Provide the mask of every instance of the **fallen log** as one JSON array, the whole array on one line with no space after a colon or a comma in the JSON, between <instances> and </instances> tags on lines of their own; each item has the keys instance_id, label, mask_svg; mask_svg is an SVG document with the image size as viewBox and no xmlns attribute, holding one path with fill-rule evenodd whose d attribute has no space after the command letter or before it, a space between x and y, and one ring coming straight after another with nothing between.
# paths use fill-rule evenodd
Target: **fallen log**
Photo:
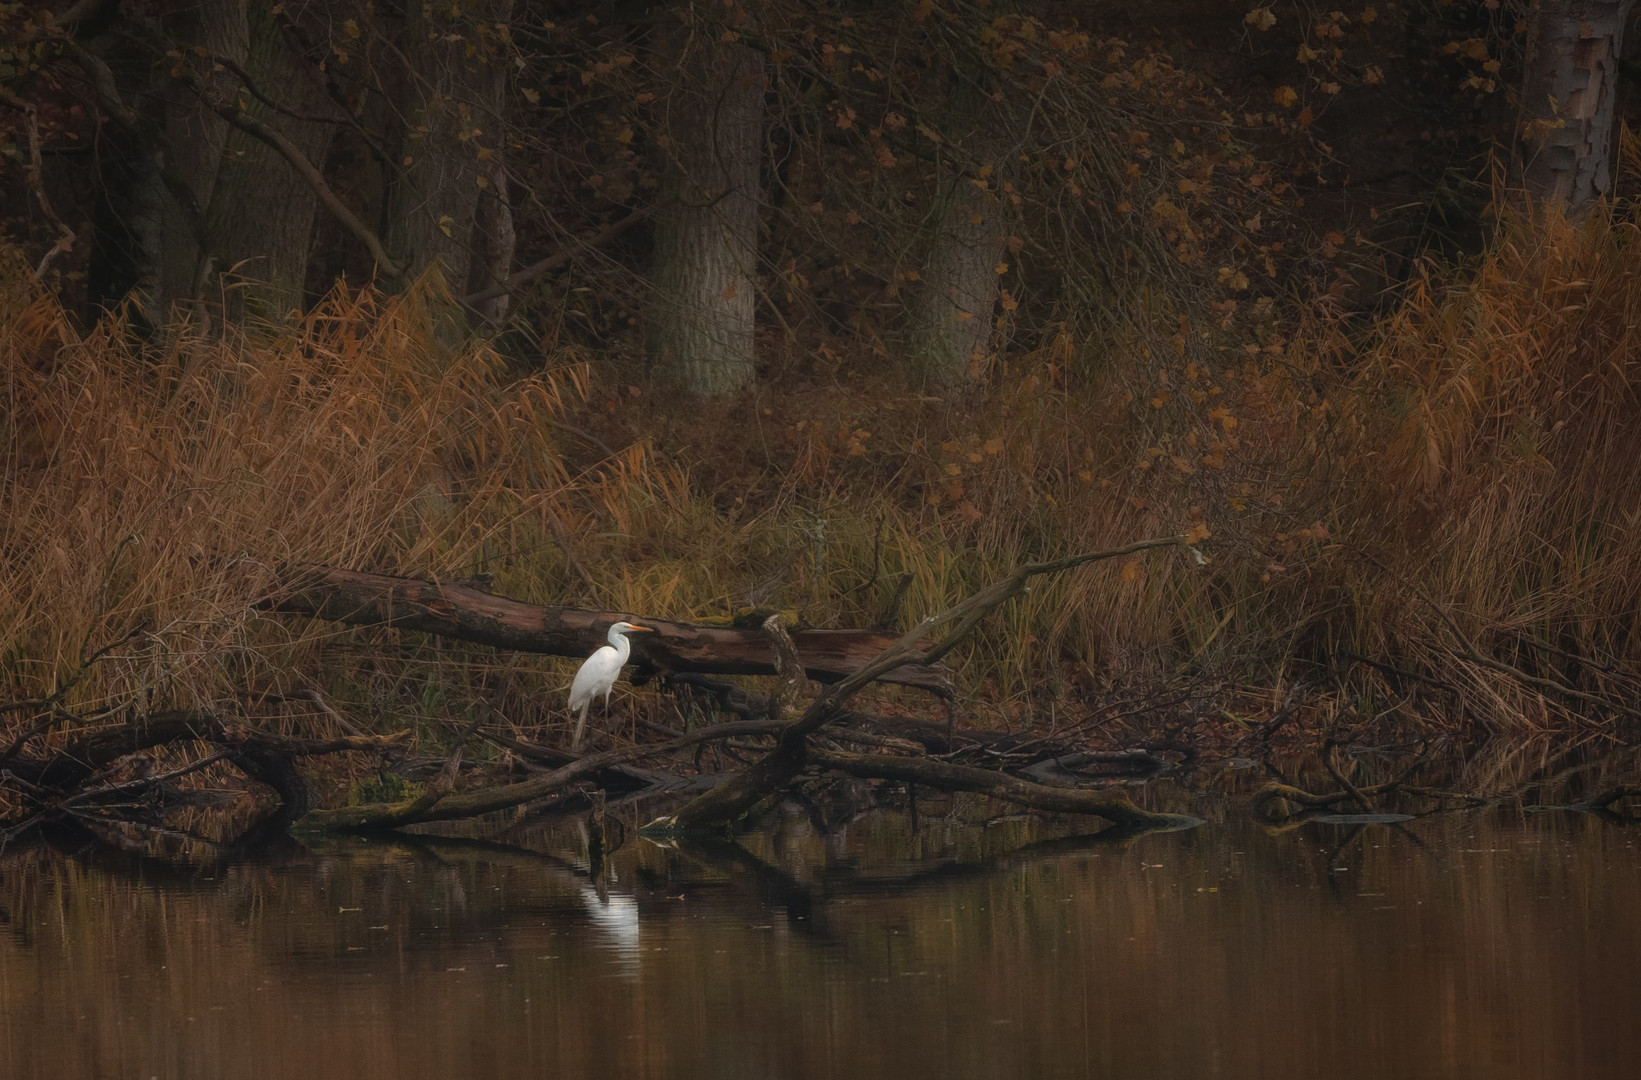
<instances>
[{"instance_id":1,"label":"fallen log","mask_svg":"<svg viewBox=\"0 0 1641 1080\"><path fill-rule=\"evenodd\" d=\"M5 768L14 778L35 786L60 791L71 791L98 772L122 757L155 747L184 740L206 740L218 726L213 718L191 711L169 711L79 734L55 751L40 755L16 754Z\"/></svg>"},{"instance_id":2,"label":"fallen log","mask_svg":"<svg viewBox=\"0 0 1641 1080\"><path fill-rule=\"evenodd\" d=\"M657 619L631 613L594 611L530 604L460 584L375 574L323 566L305 566L289 574L283 589L261 606L282 614L307 615L354 625L409 629L516 651L583 658L604 643L608 626L623 619L653 628L657 633L633 640L633 663L666 671L707 674L776 675L774 648L762 631ZM899 640L894 634L862 629L803 629L791 633L807 678L832 684L853 674ZM913 661L876 674L876 680L913 686L950 698L953 691L947 668Z\"/></svg>"},{"instance_id":3,"label":"fallen log","mask_svg":"<svg viewBox=\"0 0 1641 1080\"><path fill-rule=\"evenodd\" d=\"M19 754L4 768L6 773L33 786L65 793L71 792L119 759L147 750L177 742L198 741L230 747L236 751L300 757L361 750L380 750L397 745L411 736L408 731L386 735L354 735L325 739L303 739L227 724L211 713L192 710L167 710L80 734L55 750L39 755Z\"/></svg>"}]
</instances>

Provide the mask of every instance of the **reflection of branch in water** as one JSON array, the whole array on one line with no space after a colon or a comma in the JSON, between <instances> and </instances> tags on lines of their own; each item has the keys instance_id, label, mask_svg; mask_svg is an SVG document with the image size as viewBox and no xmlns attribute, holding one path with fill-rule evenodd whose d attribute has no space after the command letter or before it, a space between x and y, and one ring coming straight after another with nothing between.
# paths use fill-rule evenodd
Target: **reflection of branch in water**
<instances>
[{"instance_id":1,"label":"reflection of branch in water","mask_svg":"<svg viewBox=\"0 0 1641 1080\"><path fill-rule=\"evenodd\" d=\"M1324 862L1324 873L1334 898L1341 903L1345 900L1339 875L1334 865L1344 853L1346 848L1362 838L1365 832L1365 826L1357 825L1350 828L1346 835L1327 853ZM1338 869L1350 869L1346 866Z\"/></svg>"},{"instance_id":2,"label":"reflection of branch in water","mask_svg":"<svg viewBox=\"0 0 1641 1080\"><path fill-rule=\"evenodd\" d=\"M1346 801L1354 802L1365 812L1373 812L1373 805L1367 796L1391 793L1404 788L1405 781L1427 763L1422 753L1396 777L1380 784L1357 786L1345 778L1331 759L1336 743L1329 739L1324 747L1322 761L1328 772L1342 790L1319 795L1285 782L1268 782L1256 790L1248 806L1250 813L1258 820L1268 823L1290 816L1284 805L1290 803L1309 811L1325 810ZM1280 775L1273 765L1267 764L1268 768Z\"/></svg>"},{"instance_id":3,"label":"reflection of branch in water","mask_svg":"<svg viewBox=\"0 0 1641 1080\"><path fill-rule=\"evenodd\" d=\"M784 910L793 929L807 937L831 940L823 916L824 903L818 903L814 890L730 840L703 836L691 836L653 842L697 865L727 875L733 880L749 884L763 907L779 906Z\"/></svg>"},{"instance_id":4,"label":"reflection of branch in water","mask_svg":"<svg viewBox=\"0 0 1641 1080\"><path fill-rule=\"evenodd\" d=\"M1537 812L1560 810L1588 813L1612 824L1627 825L1641 821L1641 817L1632 815L1622 810L1613 810L1614 804L1620 804L1632 797L1641 797L1641 786L1629 785L1615 785L1603 790L1589 800L1567 804L1536 804L1525 807L1526 811Z\"/></svg>"},{"instance_id":5,"label":"reflection of branch in water","mask_svg":"<svg viewBox=\"0 0 1641 1080\"><path fill-rule=\"evenodd\" d=\"M1574 804L1593 810L1610 810L1614 803L1632 797L1641 796L1641 786L1629 785L1618 785L1608 789L1582 804Z\"/></svg>"},{"instance_id":6,"label":"reflection of branch in water","mask_svg":"<svg viewBox=\"0 0 1641 1080\"><path fill-rule=\"evenodd\" d=\"M1132 842L1149 834L1197 827L1201 821L1183 818L1162 827L1109 827L1098 832L1039 841L979 862L950 861L896 876L861 874L853 864L842 866L829 862L822 870L818 886L805 885L733 841L718 838L692 837L653 841L697 864L750 885L765 906L783 906L794 928L811 937L832 940L825 923L825 905L835 899L903 891L933 884L944 885L1014 873L1033 863Z\"/></svg>"},{"instance_id":7,"label":"reflection of branch in water","mask_svg":"<svg viewBox=\"0 0 1641 1080\"><path fill-rule=\"evenodd\" d=\"M877 894L889 890L899 891L931 884L946 884L1016 872L1039 861L1128 844L1152 834L1188 830L1204 824L1199 820L1182 818L1179 822L1160 827L1134 826L1110 826L1093 833L1084 833L1033 842L984 860L971 862L949 861L901 875L865 875L848 868L845 873L833 874L830 863L823 872L826 897Z\"/></svg>"},{"instance_id":8,"label":"reflection of branch in water","mask_svg":"<svg viewBox=\"0 0 1641 1080\"><path fill-rule=\"evenodd\" d=\"M558 856L528 848L479 839L396 833L388 843L337 839L326 842L307 841L312 850L339 853L363 847L411 854L444 865L473 861L484 865L522 867L547 873L571 886L592 924L600 930L617 951L624 974L636 974L640 949L640 909L636 896L602 891L591 873Z\"/></svg>"}]
</instances>

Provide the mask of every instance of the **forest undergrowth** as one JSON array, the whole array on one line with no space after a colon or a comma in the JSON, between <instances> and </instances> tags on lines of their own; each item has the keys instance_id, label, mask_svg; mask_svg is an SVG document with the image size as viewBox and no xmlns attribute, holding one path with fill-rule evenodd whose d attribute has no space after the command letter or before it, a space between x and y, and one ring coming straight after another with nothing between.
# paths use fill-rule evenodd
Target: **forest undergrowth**
<instances>
[{"instance_id":1,"label":"forest undergrowth","mask_svg":"<svg viewBox=\"0 0 1641 1080\"><path fill-rule=\"evenodd\" d=\"M1143 743L1184 733L1225 743L1332 734L1387 740L1472 733L1619 735L1640 710L1641 454L1635 452L1641 305L1641 228L1604 218L1583 226L1505 227L1487 253L1460 267L1425 266L1372 323L1317 302L1286 326L1273 317L1252 333L1176 317L1162 303L1131 318L1132 333L1083 342L1065 331L998 364L968 397L933 397L865 356L774 366L752 394L726 405L682 404L651 370L569 349L526 355L441 344L436 282L393 296L337 290L296 325L227 330L203 318L144 335L118 314L82 329L10 259L1 304L0 709L7 744L46 711L62 716L48 739L153 709L194 707L288 734L329 728L336 710L372 732L410 731L435 746L481 714L529 731L566 728L562 700L574 663L270 614L261 607L290 567L319 564L447 580L489 573L496 594L682 620L776 607L817 626L908 626L1029 561L1188 532L1209 562L1158 552L1075 570L1000 611L953 658L964 722L991 728L1087 725L1098 738ZM617 716L673 718L673 700L650 688L624 692ZM873 707L913 713L935 708L913 691L883 688Z\"/></svg>"}]
</instances>

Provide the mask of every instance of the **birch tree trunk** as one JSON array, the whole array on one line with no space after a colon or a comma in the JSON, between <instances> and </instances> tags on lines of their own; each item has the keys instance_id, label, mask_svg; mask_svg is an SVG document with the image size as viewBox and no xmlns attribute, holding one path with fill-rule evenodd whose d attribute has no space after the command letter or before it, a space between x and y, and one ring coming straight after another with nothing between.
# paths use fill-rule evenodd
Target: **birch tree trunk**
<instances>
[{"instance_id":1,"label":"birch tree trunk","mask_svg":"<svg viewBox=\"0 0 1641 1080\"><path fill-rule=\"evenodd\" d=\"M708 30L674 42L680 77L665 108L666 154L654 242L652 296L646 312L646 344L653 360L666 366L684 389L710 397L732 394L753 382L757 238L765 95L762 55L743 45L721 42Z\"/></svg>"},{"instance_id":2,"label":"birch tree trunk","mask_svg":"<svg viewBox=\"0 0 1641 1080\"><path fill-rule=\"evenodd\" d=\"M1539 207L1557 207L1575 216L1609 192L1611 184L1611 148L1618 69L1624 26L1634 0L1535 0L1530 14L1514 168L1516 182Z\"/></svg>"}]
</instances>

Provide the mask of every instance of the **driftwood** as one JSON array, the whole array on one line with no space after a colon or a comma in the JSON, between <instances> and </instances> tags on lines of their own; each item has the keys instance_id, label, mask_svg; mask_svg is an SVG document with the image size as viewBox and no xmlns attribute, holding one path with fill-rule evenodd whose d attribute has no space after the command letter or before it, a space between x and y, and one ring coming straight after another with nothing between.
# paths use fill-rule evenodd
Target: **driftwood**
<instances>
[{"instance_id":1,"label":"driftwood","mask_svg":"<svg viewBox=\"0 0 1641 1080\"><path fill-rule=\"evenodd\" d=\"M782 676L775 693L761 707L771 719L731 722L676 735L666 741L590 754L530 780L458 792L433 787L403 801L309 811L292 827L304 831L374 831L427 822L476 816L563 794L601 771L708 742L755 736L776 736L776 745L752 766L686 804L677 816L651 824L649 832L715 831L800 776L804 769L842 763L861 770L871 761L897 779L915 758L846 754L807 761L808 737L848 715L843 706L861 688L884 675L912 670L938 671L938 661L989 612L1024 591L1031 577L1152 548L1185 545L1181 536L1024 567L949 610L925 620L910 633L857 664L849 674L801 711L790 703L814 669L815 653L803 651L814 632L787 633L776 616L764 622L762 651L741 643L739 655ZM421 630L456 625L456 613L463 615L464 636L514 648L522 641L540 642L546 634L597 634L596 626L566 628L563 609L539 609L464 588L364 575L359 592L337 588L360 575L324 569L322 586L312 586L296 600L281 599L280 610L311 610L330 618L409 625ZM938 769L921 772L919 782L962 790L977 790L1037 806L1100 815L1127 825L1177 823L1171 815L1151 815L1127 802L1068 789L1064 792L992 771L940 763ZM942 641L926 648L920 644L932 630L951 627ZM700 629L676 623L674 648ZM536 628L552 619L550 631Z\"/></svg>"},{"instance_id":2,"label":"driftwood","mask_svg":"<svg viewBox=\"0 0 1641 1080\"><path fill-rule=\"evenodd\" d=\"M665 671L706 674L775 675L774 647L760 630L662 620L625 612L604 612L528 604L461 584L391 576L310 565L290 574L282 591L263 606L275 612L315 616L348 624L409 629L516 651L583 658L604 643L609 625L622 619L654 628L657 633L633 639L633 663ZM821 683L834 683L856 672L895 643L895 636L881 631L850 629L799 629L791 634L806 676ZM944 667L905 656L900 663L875 671L875 680L915 686L949 698L953 688Z\"/></svg>"},{"instance_id":3,"label":"driftwood","mask_svg":"<svg viewBox=\"0 0 1641 1080\"><path fill-rule=\"evenodd\" d=\"M675 814L653 821L644 831L654 836L722 828L747 813L757 804L796 778L805 769L809 736L835 718L854 694L880 675L909 662L934 665L956 646L986 615L1026 591L1034 577L1155 548L1188 546L1184 535L1134 543L1118 549L1082 554L1058 560L1027 564L946 611L928 617L866 665L823 693L781 730L777 747L740 774L685 804ZM926 647L922 642L937 630L950 627L942 640ZM797 662L790 654L780 659L788 668Z\"/></svg>"},{"instance_id":4,"label":"driftwood","mask_svg":"<svg viewBox=\"0 0 1641 1080\"><path fill-rule=\"evenodd\" d=\"M461 792L443 792L432 789L397 803L379 803L310 811L292 825L297 832L365 832L393 829L412 824L474 817L564 793L582 781L602 772L637 760L681 750L705 741L776 733L781 725L771 721L725 723L681 735L666 741L587 755L544 775L516 783L492 786Z\"/></svg>"},{"instance_id":5,"label":"driftwood","mask_svg":"<svg viewBox=\"0 0 1641 1080\"><path fill-rule=\"evenodd\" d=\"M49 818L81 813L109 800L125 800L168 792L167 783L219 761L227 761L251 779L270 786L279 797L278 817L287 821L307 811L309 788L293 762L298 758L352 751L384 751L404 743L410 732L382 735L353 734L327 739L296 738L226 723L211 713L176 709L84 732L56 750L24 755L15 745L0 775L0 783L22 793L35 811L1 836L10 836ZM152 763L132 759L144 751L174 743L202 743L216 748L198 759L163 773L152 773ZM131 779L109 782L120 772L137 774Z\"/></svg>"},{"instance_id":6,"label":"driftwood","mask_svg":"<svg viewBox=\"0 0 1641 1080\"><path fill-rule=\"evenodd\" d=\"M192 739L245 750L300 757L354 750L377 750L392 746L409 737L408 731L390 735L352 735L322 740L301 739L227 724L213 714L200 711L179 710L162 712L85 733L54 752L42 755L15 755L5 768L12 776L36 787L67 792L76 788L121 758L163 745Z\"/></svg>"},{"instance_id":7,"label":"driftwood","mask_svg":"<svg viewBox=\"0 0 1641 1080\"><path fill-rule=\"evenodd\" d=\"M222 761L275 790L283 805L282 819L299 831L370 831L475 816L582 790L592 781L617 776L654 790L656 778L679 779L635 766L637 762L714 742L764 755L658 824L673 832L716 831L802 776L829 771L985 794L1039 809L1097 815L1127 827L1171 827L1186 819L1143 812L1125 798L1033 782L1005 771L1069 749L998 741L990 768L932 758L936 748L955 752L958 741L985 746L987 739L964 739L954 728L903 720L901 730L874 730L882 720L844 709L853 694L877 679L896 681L950 694L941 659L987 614L1024 591L1032 577L1152 548L1185 545L1181 536L1026 566L897 639L873 631L788 631L774 615L758 631L642 619L661 633L637 644L650 667L678 671L750 718L675 734L661 741L577 757L503 735L485 738L549 770L522 781L457 791L463 745L477 732L478 721L466 727L436 778L404 801L310 810L310 794L294 760L311 754L392 749L408 736L349 735L325 740L294 739L224 722L207 712L166 712L86 731L50 752L24 753L27 743L47 732L40 715L81 726L94 718L67 716L55 700L21 703L7 710L34 714L7 748L0 778L36 807L30 822L131 798L178 797L163 784ZM579 656L589 651L619 614L537 607L468 587L310 566L263 607L352 623L413 629L514 649ZM176 741L204 744L201 755L156 777L151 764L131 759L145 749ZM706 673L772 673L781 677L768 699L730 695ZM815 734L879 751L863 755L809 742ZM809 678L834 684L806 705L798 701ZM935 630L946 631L937 643L926 643Z\"/></svg>"}]
</instances>

